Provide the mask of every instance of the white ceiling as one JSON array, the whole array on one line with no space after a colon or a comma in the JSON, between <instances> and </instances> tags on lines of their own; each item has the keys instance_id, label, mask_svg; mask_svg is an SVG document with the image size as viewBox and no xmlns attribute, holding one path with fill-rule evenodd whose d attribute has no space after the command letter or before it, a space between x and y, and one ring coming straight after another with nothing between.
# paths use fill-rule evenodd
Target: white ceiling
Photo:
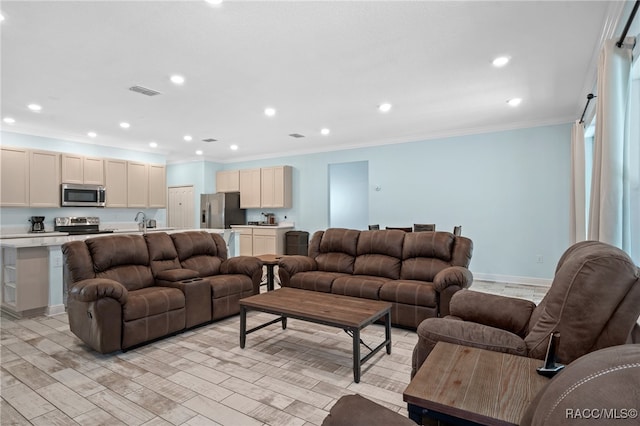
<instances>
[{"instance_id":1,"label":"white ceiling","mask_svg":"<svg viewBox=\"0 0 640 426\"><path fill-rule=\"evenodd\" d=\"M165 154L169 162L199 159L194 152L200 148L208 160L222 162L428 139L438 137L569 122L579 118L594 80L599 45L620 19L620 2L593 1L497 2L376 1L332 2L285 1L251 2L227 1L217 8L202 1L2 1L0 8L5 18L1 25L1 114L17 120L12 126L2 122L3 130ZM149 97L127 90L135 84L159 91L161 95ZM505 68L495 69L490 62L498 55L510 55L511 61ZM168 78L177 72L187 79L183 86L173 85ZM376 109L381 102L392 102L392 110L384 115ZM518 108L509 107L505 101L518 96L524 100ZM263 112L268 105L277 108L277 116L268 119ZM27 110L27 103L39 103L43 108L38 114ZM319 134L323 126L332 129L329 137ZM118 126L122 120L132 124L127 131ZM88 130L99 133L95 140L86 136ZM290 133L301 133L305 138L291 138ZM185 134L193 135L191 143L183 140ZM160 145L153 150L148 145L152 140ZM229 149L231 143L240 146L236 152ZM218 142L200 142L211 137Z\"/></svg>"}]
</instances>

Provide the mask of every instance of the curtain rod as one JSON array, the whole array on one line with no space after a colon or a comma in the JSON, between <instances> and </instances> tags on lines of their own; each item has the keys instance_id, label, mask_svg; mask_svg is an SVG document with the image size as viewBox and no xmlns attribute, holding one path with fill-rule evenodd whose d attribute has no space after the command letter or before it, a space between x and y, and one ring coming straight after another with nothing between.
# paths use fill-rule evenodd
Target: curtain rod
<instances>
[{"instance_id":1,"label":"curtain rod","mask_svg":"<svg viewBox=\"0 0 640 426\"><path fill-rule=\"evenodd\" d=\"M616 44L617 47L620 48L622 47L623 43L629 29L637 11L640 4L640 0L636 0L635 4L627 21L622 34L619 40Z\"/></svg>"},{"instance_id":2,"label":"curtain rod","mask_svg":"<svg viewBox=\"0 0 640 426\"><path fill-rule=\"evenodd\" d=\"M584 118L589 104L592 98L597 97L598 96L596 96L591 93L587 95L587 101L581 117L579 124L581 124L584 122Z\"/></svg>"}]
</instances>

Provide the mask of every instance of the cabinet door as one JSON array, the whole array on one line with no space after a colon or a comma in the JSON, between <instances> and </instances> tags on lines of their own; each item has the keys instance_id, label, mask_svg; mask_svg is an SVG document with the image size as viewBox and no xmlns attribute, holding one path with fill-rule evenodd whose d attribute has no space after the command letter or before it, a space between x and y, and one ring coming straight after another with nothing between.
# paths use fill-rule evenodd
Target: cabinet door
<instances>
[{"instance_id":1,"label":"cabinet door","mask_svg":"<svg viewBox=\"0 0 640 426\"><path fill-rule=\"evenodd\" d=\"M242 234L240 236L240 255L243 256L253 256L253 239L252 235Z\"/></svg>"},{"instance_id":2,"label":"cabinet door","mask_svg":"<svg viewBox=\"0 0 640 426\"><path fill-rule=\"evenodd\" d=\"M261 207L276 207L274 202L275 198L275 168L269 167L271 168L261 168Z\"/></svg>"},{"instance_id":3,"label":"cabinet door","mask_svg":"<svg viewBox=\"0 0 640 426\"><path fill-rule=\"evenodd\" d=\"M149 201L148 206L151 208L166 208L166 196L167 192L166 183L166 170L164 165L149 164L149 175L148 179L149 185Z\"/></svg>"},{"instance_id":4,"label":"cabinet door","mask_svg":"<svg viewBox=\"0 0 640 426\"><path fill-rule=\"evenodd\" d=\"M29 204L29 153L26 149L2 148L0 152L0 205L4 207L27 207Z\"/></svg>"},{"instance_id":5,"label":"cabinet door","mask_svg":"<svg viewBox=\"0 0 640 426\"><path fill-rule=\"evenodd\" d=\"M292 204L292 168L289 166L278 166L278 167L261 168L261 207L274 208L291 208Z\"/></svg>"},{"instance_id":6,"label":"cabinet door","mask_svg":"<svg viewBox=\"0 0 640 426\"><path fill-rule=\"evenodd\" d=\"M87 184L104 185L105 180L104 177L104 160L101 158L87 157L83 157L83 167L84 171L83 176L84 183Z\"/></svg>"},{"instance_id":7,"label":"cabinet door","mask_svg":"<svg viewBox=\"0 0 640 426\"><path fill-rule=\"evenodd\" d=\"M216 192L236 192L240 191L240 183L239 176L240 174L238 170L225 170L216 172Z\"/></svg>"},{"instance_id":8,"label":"cabinet door","mask_svg":"<svg viewBox=\"0 0 640 426\"><path fill-rule=\"evenodd\" d=\"M31 151L29 168L30 172L29 183L29 205L32 207L60 207L60 154L52 152L40 151Z\"/></svg>"},{"instance_id":9,"label":"cabinet door","mask_svg":"<svg viewBox=\"0 0 640 426\"><path fill-rule=\"evenodd\" d=\"M261 174L260 169L247 169L245 170L240 170L240 174L239 178L240 182L240 208L257 208L261 207Z\"/></svg>"},{"instance_id":10,"label":"cabinet door","mask_svg":"<svg viewBox=\"0 0 640 426\"><path fill-rule=\"evenodd\" d=\"M145 208L148 204L148 165L144 163L127 162L127 206L130 207Z\"/></svg>"},{"instance_id":11,"label":"cabinet door","mask_svg":"<svg viewBox=\"0 0 640 426\"><path fill-rule=\"evenodd\" d=\"M276 237L273 235L253 235L253 255L256 256L264 254L276 254Z\"/></svg>"},{"instance_id":12,"label":"cabinet door","mask_svg":"<svg viewBox=\"0 0 640 426\"><path fill-rule=\"evenodd\" d=\"M69 154L61 154L61 169L62 183L67 183L80 184L84 183L84 157L79 155Z\"/></svg>"},{"instance_id":13,"label":"cabinet door","mask_svg":"<svg viewBox=\"0 0 640 426\"><path fill-rule=\"evenodd\" d=\"M105 168L106 205L106 207L115 207L120 208L127 207L127 162L124 160L117 160L107 159L104 164Z\"/></svg>"}]
</instances>

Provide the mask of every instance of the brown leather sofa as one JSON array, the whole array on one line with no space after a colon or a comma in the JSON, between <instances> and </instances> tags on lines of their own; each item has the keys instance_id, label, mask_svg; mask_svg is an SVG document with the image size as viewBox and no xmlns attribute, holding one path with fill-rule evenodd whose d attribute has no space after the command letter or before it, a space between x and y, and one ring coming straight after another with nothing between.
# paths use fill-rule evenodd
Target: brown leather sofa
<instances>
[{"instance_id":1,"label":"brown leather sofa","mask_svg":"<svg viewBox=\"0 0 640 426\"><path fill-rule=\"evenodd\" d=\"M245 295L257 294L263 266L258 258L240 257L227 259L226 245L220 235L203 232L186 232L169 235L159 232L145 235L111 235L66 243L62 247L64 262L64 278L68 293L67 304L71 331L100 354L123 350L217 319L239 312L238 300Z\"/></svg>"},{"instance_id":2,"label":"brown leather sofa","mask_svg":"<svg viewBox=\"0 0 640 426\"><path fill-rule=\"evenodd\" d=\"M309 242L309 256L296 255L283 257L279 262L279 275L282 286L392 302L391 319L393 325L415 328L425 319L448 314L451 297L458 291L472 285L472 275L468 268L471 258L473 245L470 239L454 235L448 232L430 232L408 233L398 230L376 230L362 231L338 228L331 228L324 231L316 231Z\"/></svg>"},{"instance_id":3,"label":"brown leather sofa","mask_svg":"<svg viewBox=\"0 0 640 426\"><path fill-rule=\"evenodd\" d=\"M588 353L599 349L632 342L639 329L637 323L640 313L640 270L625 252L604 242L586 241L573 244L560 258L551 287L539 305L529 301L467 290L456 293L451 300L451 315L445 318L427 319L420 324L417 330L419 339L413 352L412 378L438 341L442 341L541 359L545 358L550 333L560 331L560 339L557 355L558 363L567 364Z\"/></svg>"}]
</instances>

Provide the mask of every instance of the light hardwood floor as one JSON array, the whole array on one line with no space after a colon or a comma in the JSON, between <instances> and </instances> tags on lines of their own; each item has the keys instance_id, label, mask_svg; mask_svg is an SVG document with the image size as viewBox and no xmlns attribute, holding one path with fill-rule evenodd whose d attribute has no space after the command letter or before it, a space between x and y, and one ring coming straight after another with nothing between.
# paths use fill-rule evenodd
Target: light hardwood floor
<instances>
[{"instance_id":1,"label":"light hardwood floor","mask_svg":"<svg viewBox=\"0 0 640 426\"><path fill-rule=\"evenodd\" d=\"M245 349L239 349L239 315L124 353L101 355L88 349L69 330L66 313L54 316L17 320L3 316L0 320L0 404L0 424L71 425L320 425L333 404L341 395L358 393L404 415L407 409L401 395L409 381L412 350L417 340L416 332L392 328L393 349L389 356L383 350L363 365L361 383L353 383L351 338L341 330L291 319L285 331L276 324L249 335ZM547 288L474 281L474 290L525 298L539 303ZM371 346L384 339L384 327L373 324L362 331L362 339ZM272 319L271 315L253 312L248 315L248 326Z\"/></svg>"}]
</instances>

